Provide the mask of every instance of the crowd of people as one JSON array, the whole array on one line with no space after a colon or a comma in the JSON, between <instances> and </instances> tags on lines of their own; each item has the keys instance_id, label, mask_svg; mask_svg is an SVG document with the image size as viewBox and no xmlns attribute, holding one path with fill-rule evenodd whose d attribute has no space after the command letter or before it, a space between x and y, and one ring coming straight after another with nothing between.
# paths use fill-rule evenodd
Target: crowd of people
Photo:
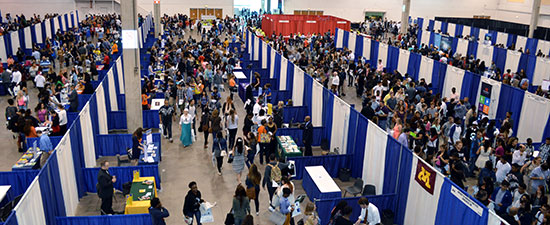
<instances>
[{"instance_id":1,"label":"crowd of people","mask_svg":"<svg viewBox=\"0 0 550 225\"><path fill-rule=\"evenodd\" d=\"M475 178L476 184L470 187L477 198L512 224L517 220L526 225L536 220L541 223L548 214L540 209L547 204L546 193L547 182L549 178L547 158L550 147L550 139L538 148L539 156L534 155L536 151L530 138L523 144L518 143L518 138L514 137L515 129L511 111L507 113L506 118L500 121L491 121L471 103L468 98L460 99L460 95L453 87L451 97L443 98L438 94L433 94L429 84L423 79L414 82L407 74L401 74L397 71L387 72L381 59L377 65L371 66L362 59L356 59L350 50L336 50L331 37L329 33L306 36L296 34L287 39L274 34L266 38L277 50L338 95L344 96L347 82L348 90L355 87L357 97L361 97L363 106L361 113L384 129L403 145L409 148L461 187L465 189L466 178ZM416 49L416 28L413 24L406 35L398 35L393 42L391 34L386 36L391 44L423 54L438 60L448 55L432 47L424 46ZM450 59L447 63L478 72L483 72L484 68L475 69L477 64L484 64L473 60L459 57ZM379 35L398 29L398 23L376 23L368 26L373 34ZM522 86L526 81L524 73L520 73ZM503 199L503 194L506 190L510 193ZM513 200L505 199L513 193Z\"/></svg>"},{"instance_id":2,"label":"crowd of people","mask_svg":"<svg viewBox=\"0 0 550 225\"><path fill-rule=\"evenodd\" d=\"M55 18L59 16L60 15L56 13L50 14L45 14L43 18L43 20L39 15L33 14L33 16L27 19L27 18L24 14L12 16L10 13L6 13L5 18L3 18L0 14L0 36L8 33L13 31L17 31L20 29L36 24L40 23L45 20Z\"/></svg>"}]
</instances>

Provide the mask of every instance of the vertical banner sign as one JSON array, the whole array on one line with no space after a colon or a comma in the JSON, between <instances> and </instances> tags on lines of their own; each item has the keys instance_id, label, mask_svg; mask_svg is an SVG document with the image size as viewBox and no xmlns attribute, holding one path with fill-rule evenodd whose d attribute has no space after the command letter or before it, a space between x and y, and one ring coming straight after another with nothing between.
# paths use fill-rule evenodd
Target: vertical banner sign
<instances>
[{"instance_id":1,"label":"vertical banner sign","mask_svg":"<svg viewBox=\"0 0 550 225\"><path fill-rule=\"evenodd\" d=\"M418 160L417 168L415 176L415 179L419 184L421 186L429 193L433 195L436 176L436 172L432 170L429 166L425 165L421 160Z\"/></svg>"},{"instance_id":2,"label":"vertical banner sign","mask_svg":"<svg viewBox=\"0 0 550 225\"><path fill-rule=\"evenodd\" d=\"M478 112L481 112L478 117L481 119L488 116L489 114L490 105L491 99L492 85L488 84L489 83L482 82L479 103L478 108Z\"/></svg>"}]
</instances>

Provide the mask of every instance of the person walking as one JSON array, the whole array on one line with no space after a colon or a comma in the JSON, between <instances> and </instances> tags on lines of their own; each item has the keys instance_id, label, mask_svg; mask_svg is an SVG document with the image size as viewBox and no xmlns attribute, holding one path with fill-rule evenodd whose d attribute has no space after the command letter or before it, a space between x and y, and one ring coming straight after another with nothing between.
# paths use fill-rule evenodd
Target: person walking
<instances>
[{"instance_id":1,"label":"person walking","mask_svg":"<svg viewBox=\"0 0 550 225\"><path fill-rule=\"evenodd\" d=\"M219 115L219 111L216 109L214 109L210 118L210 131L212 134L214 139L216 133L222 131L222 120L220 116Z\"/></svg>"},{"instance_id":2,"label":"person walking","mask_svg":"<svg viewBox=\"0 0 550 225\"><path fill-rule=\"evenodd\" d=\"M163 134L165 138L169 139L171 143L173 142L172 135L172 120L175 120L175 110L173 106L169 104L169 100L165 99L164 104L159 110L159 118L162 125Z\"/></svg>"},{"instance_id":3,"label":"person walking","mask_svg":"<svg viewBox=\"0 0 550 225\"><path fill-rule=\"evenodd\" d=\"M234 171L237 175L237 181L240 185L241 181L242 171L244 170L245 162L245 148L243 139L240 137L236 139L236 143L234 147L232 152L233 156L233 160L232 165Z\"/></svg>"},{"instance_id":4,"label":"person walking","mask_svg":"<svg viewBox=\"0 0 550 225\"><path fill-rule=\"evenodd\" d=\"M250 168L247 176L245 181L247 196L250 200L254 200L256 212L257 217L259 214L259 195L260 189L261 175L259 171L257 166L253 163Z\"/></svg>"},{"instance_id":5,"label":"person walking","mask_svg":"<svg viewBox=\"0 0 550 225\"><path fill-rule=\"evenodd\" d=\"M201 118L200 127L200 131L203 132L204 136L204 147L205 149L208 148L208 138L210 131L210 115L208 111L203 110Z\"/></svg>"},{"instance_id":6,"label":"person walking","mask_svg":"<svg viewBox=\"0 0 550 225\"><path fill-rule=\"evenodd\" d=\"M251 132L249 132L246 136L244 140L247 147L247 155L245 163L249 169L252 163L253 164L257 149L257 140L255 135Z\"/></svg>"},{"instance_id":7,"label":"person walking","mask_svg":"<svg viewBox=\"0 0 550 225\"><path fill-rule=\"evenodd\" d=\"M201 193L198 189L197 184L195 181L191 181L188 186L190 189L187 194L185 198L183 210L183 213L186 219L189 219L195 217L196 221L197 221L197 225L201 225L200 220L201 214L199 208L200 208L200 204L205 201L201 198Z\"/></svg>"},{"instance_id":8,"label":"person walking","mask_svg":"<svg viewBox=\"0 0 550 225\"><path fill-rule=\"evenodd\" d=\"M228 130L229 135L228 139L229 143L229 148L232 149L234 145L236 136L238 129L238 115L236 115L236 113L234 109L231 109L228 116L226 118L226 126Z\"/></svg>"},{"instance_id":9,"label":"person walking","mask_svg":"<svg viewBox=\"0 0 550 225\"><path fill-rule=\"evenodd\" d=\"M216 166L218 171L218 175L222 176L221 170L223 163L223 156L222 151L225 151L227 154L227 143L225 139L223 138L223 134L222 132L218 132L215 137L213 141L213 149L212 147L213 155L213 161L216 161Z\"/></svg>"},{"instance_id":10,"label":"person walking","mask_svg":"<svg viewBox=\"0 0 550 225\"><path fill-rule=\"evenodd\" d=\"M167 209L163 207L159 199L159 198L154 197L151 201L150 200L151 206L149 209L149 213L151 216L152 221L152 225L166 225L166 223L163 218L169 217L169 213Z\"/></svg>"},{"instance_id":11,"label":"person walking","mask_svg":"<svg viewBox=\"0 0 550 225\"><path fill-rule=\"evenodd\" d=\"M263 165L264 158L263 160L263 158L265 154L266 162L268 161L268 157L269 155L267 153L271 138L269 134L266 126L267 124L266 120L261 120L261 125L258 129L258 141L260 144L260 149L259 154L260 164Z\"/></svg>"},{"instance_id":12,"label":"person walking","mask_svg":"<svg viewBox=\"0 0 550 225\"><path fill-rule=\"evenodd\" d=\"M250 210L249 199L246 192L244 186L243 188L242 184L238 184L233 198L232 205L232 209L234 217L234 224L237 225L237 224L241 225L246 215L250 214Z\"/></svg>"},{"instance_id":13,"label":"person walking","mask_svg":"<svg viewBox=\"0 0 550 225\"><path fill-rule=\"evenodd\" d=\"M186 108L184 112L180 118L180 123L182 131L181 132L180 140L184 146L185 147L186 147L192 144L192 138L191 129L192 117L189 113L189 110Z\"/></svg>"},{"instance_id":14,"label":"person walking","mask_svg":"<svg viewBox=\"0 0 550 225\"><path fill-rule=\"evenodd\" d=\"M264 190L265 190L267 186L267 189L269 196L270 206L273 210L271 203L274 194L277 189L282 178L281 170L274 154L269 155L269 162L265 169L264 174L264 176L262 182L262 186Z\"/></svg>"}]
</instances>

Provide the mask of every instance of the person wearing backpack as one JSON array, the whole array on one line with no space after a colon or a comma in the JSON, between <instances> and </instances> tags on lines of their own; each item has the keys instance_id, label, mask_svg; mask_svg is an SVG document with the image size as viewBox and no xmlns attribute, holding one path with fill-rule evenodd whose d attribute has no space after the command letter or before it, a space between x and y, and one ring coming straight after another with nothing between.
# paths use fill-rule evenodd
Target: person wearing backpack
<instances>
[{"instance_id":1,"label":"person wearing backpack","mask_svg":"<svg viewBox=\"0 0 550 225\"><path fill-rule=\"evenodd\" d=\"M282 175L281 170L275 156L275 154L271 154L269 157L269 162L266 167L262 184L263 189L265 190L267 185L267 190L269 195L270 205L270 209L274 209L274 208L271 203L273 196L282 179Z\"/></svg>"}]
</instances>

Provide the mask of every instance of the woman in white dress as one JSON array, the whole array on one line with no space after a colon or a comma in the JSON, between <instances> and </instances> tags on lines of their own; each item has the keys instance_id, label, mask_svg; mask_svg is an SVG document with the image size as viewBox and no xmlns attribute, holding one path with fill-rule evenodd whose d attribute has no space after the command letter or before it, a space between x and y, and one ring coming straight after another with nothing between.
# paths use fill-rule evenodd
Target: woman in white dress
<instances>
[{"instance_id":1,"label":"woman in white dress","mask_svg":"<svg viewBox=\"0 0 550 225\"><path fill-rule=\"evenodd\" d=\"M180 122L181 128L182 129L180 139L183 145L186 147L192 144L192 138L191 129L192 117L189 113L189 110L186 108L180 118Z\"/></svg>"},{"instance_id":2,"label":"woman in white dress","mask_svg":"<svg viewBox=\"0 0 550 225\"><path fill-rule=\"evenodd\" d=\"M475 163L476 167L482 169L480 168L484 168L485 164L485 162L490 160L490 156L492 155L493 150L489 141L483 140L483 142L482 146L480 146L476 153L478 156L478 157Z\"/></svg>"}]
</instances>

